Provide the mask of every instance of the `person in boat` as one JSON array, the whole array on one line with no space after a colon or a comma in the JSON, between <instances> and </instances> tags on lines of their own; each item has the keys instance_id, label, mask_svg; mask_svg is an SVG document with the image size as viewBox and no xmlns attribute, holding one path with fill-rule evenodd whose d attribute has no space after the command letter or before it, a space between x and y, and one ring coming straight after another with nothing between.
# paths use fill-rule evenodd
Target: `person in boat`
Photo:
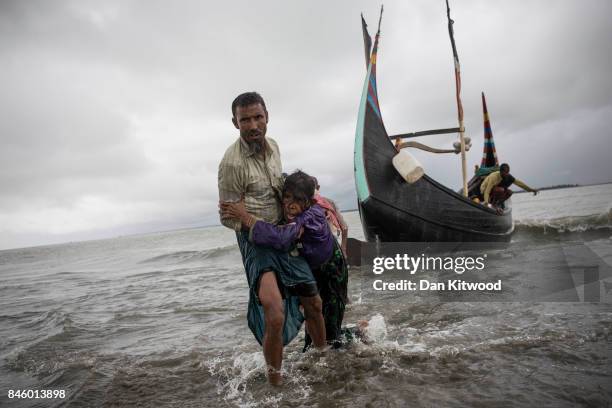
<instances>
[{"instance_id":1,"label":"person in boat","mask_svg":"<svg viewBox=\"0 0 612 408\"><path fill-rule=\"evenodd\" d=\"M327 344L337 348L347 341L347 333L341 327L348 298L348 271L346 262L341 250L330 229L324 208L319 205L315 199L315 183L312 177L301 171L297 171L286 178L283 188L283 205L285 225L277 225L257 219L249 213L242 202L222 204L222 212L224 216L238 219L249 231L248 238L253 244L270 247L284 251L298 251L307 261L314 274L322 301L322 306ZM313 341L310 322L306 322L305 351Z\"/></svg>"},{"instance_id":2,"label":"person in boat","mask_svg":"<svg viewBox=\"0 0 612 408\"><path fill-rule=\"evenodd\" d=\"M523 182L517 179L510 174L510 167L507 163L503 163L500 167L498 171L493 172L486 177L480 186L480 190L483 197L483 204L503 209L504 207L504 202L514 193L509 188L513 183L525 190L537 195L538 190L530 187Z\"/></svg>"},{"instance_id":3,"label":"person in boat","mask_svg":"<svg viewBox=\"0 0 612 408\"><path fill-rule=\"evenodd\" d=\"M348 226L343 218L339 209L335 202L331 199L320 195L320 186L316 177L312 177L315 184L315 188L314 201L320 206L325 209L326 216L329 225L335 238L340 241L340 247L346 259L347 252Z\"/></svg>"},{"instance_id":4,"label":"person in boat","mask_svg":"<svg viewBox=\"0 0 612 408\"><path fill-rule=\"evenodd\" d=\"M249 287L248 325L258 342L262 345L267 367L268 381L274 385L280 385L282 380L280 372L282 363L283 349L298 333L305 318L309 325L315 345L321 348L325 348L325 328L322 312L322 304L314 276L305 259L297 254L293 256L286 251L279 251L269 247L254 245L249 238L249 224L246 229L240 220L225 217L221 212L221 224L235 231ZM266 136L268 119L268 113L263 99L257 92L247 92L236 97L232 104L232 121L240 136L226 151L220 163L218 173L218 184L220 196L220 208L228 197L242 197L243 203L253 218L276 225L282 218L281 202L282 170L278 145L274 140ZM300 311L300 303L305 311L304 315Z\"/></svg>"}]
</instances>

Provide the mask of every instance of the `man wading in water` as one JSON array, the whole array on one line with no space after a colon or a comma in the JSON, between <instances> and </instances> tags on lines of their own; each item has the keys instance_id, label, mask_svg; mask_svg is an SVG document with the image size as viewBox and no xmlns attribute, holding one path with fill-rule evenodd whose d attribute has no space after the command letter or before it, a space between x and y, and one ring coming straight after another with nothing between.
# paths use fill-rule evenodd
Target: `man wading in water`
<instances>
[{"instance_id":1,"label":"man wading in water","mask_svg":"<svg viewBox=\"0 0 612 408\"><path fill-rule=\"evenodd\" d=\"M288 344L297 334L304 319L308 321L309 333L316 348L324 348L326 335L321 303L315 279L306 261L300 256L252 244L248 239L248 229L243 229L240 221L235 219L221 219L222 225L235 230L249 286L248 325L263 349L269 383L280 386L283 346ZM276 224L282 219L281 201L282 179L282 169L279 150L275 141L266 137L268 114L263 98L255 92L248 92L238 96L232 103L232 121L241 137L227 149L218 169L218 187L221 201L237 201L243 197L248 212L257 219ZM304 318L299 310L300 302L304 309Z\"/></svg>"}]
</instances>

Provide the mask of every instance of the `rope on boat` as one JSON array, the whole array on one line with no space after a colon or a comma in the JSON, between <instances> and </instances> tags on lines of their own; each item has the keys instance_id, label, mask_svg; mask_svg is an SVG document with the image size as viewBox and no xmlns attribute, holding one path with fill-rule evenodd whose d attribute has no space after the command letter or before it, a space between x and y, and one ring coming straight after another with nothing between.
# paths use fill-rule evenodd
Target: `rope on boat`
<instances>
[{"instance_id":1,"label":"rope on boat","mask_svg":"<svg viewBox=\"0 0 612 408\"><path fill-rule=\"evenodd\" d=\"M415 148L429 152L434 153L440 154L447 153L452 153L457 154L461 153L461 145L458 141L453 143L453 149L442 149L434 148L418 142L410 141L412 142L406 142L400 143L396 146L398 150L405 148ZM471 147L471 140L469 137L465 137L465 151L469 151Z\"/></svg>"}]
</instances>

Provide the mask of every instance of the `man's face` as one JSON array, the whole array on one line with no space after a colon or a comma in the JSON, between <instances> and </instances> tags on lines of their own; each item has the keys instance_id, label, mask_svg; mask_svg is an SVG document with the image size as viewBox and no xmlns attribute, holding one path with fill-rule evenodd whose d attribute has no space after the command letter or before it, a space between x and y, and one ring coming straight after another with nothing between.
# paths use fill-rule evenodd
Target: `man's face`
<instances>
[{"instance_id":1,"label":"man's face","mask_svg":"<svg viewBox=\"0 0 612 408\"><path fill-rule=\"evenodd\" d=\"M500 172L502 177L504 177L508 175L509 173L509 168L502 168Z\"/></svg>"},{"instance_id":2,"label":"man's face","mask_svg":"<svg viewBox=\"0 0 612 408\"><path fill-rule=\"evenodd\" d=\"M258 104L249 105L245 107L240 106L236 107L235 115L232 120L235 126L240 132L240 137L251 146L256 148L263 146L265 136L267 129L268 115L261 104L257 103Z\"/></svg>"}]
</instances>

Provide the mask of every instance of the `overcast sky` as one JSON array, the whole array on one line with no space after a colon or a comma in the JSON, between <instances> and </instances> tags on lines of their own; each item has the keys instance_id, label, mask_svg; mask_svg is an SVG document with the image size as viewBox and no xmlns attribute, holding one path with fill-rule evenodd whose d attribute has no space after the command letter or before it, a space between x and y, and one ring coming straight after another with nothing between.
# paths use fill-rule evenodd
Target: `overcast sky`
<instances>
[{"instance_id":1,"label":"overcast sky","mask_svg":"<svg viewBox=\"0 0 612 408\"><path fill-rule=\"evenodd\" d=\"M271 116L267 134L279 143L285 172L299 168L318 177L324 194L337 200L343 209L356 208L353 174L353 144L358 106L365 73L360 17L362 11L374 34L380 3L369 1L233 1L229 2L179 1L1 1L0 15L0 248L19 247L217 223L217 166L225 150L238 136L231 122L231 101L240 92L255 90L264 95ZM485 91L499 158L512 164L512 174L535 187L565 183L595 183L611 181L612 55L612 3L608 0L503 1L463 0L451 4L461 65L467 133L475 142L468 156L468 166L479 163L482 152L482 117L479 92ZM457 126L453 68L443 0L386 1L378 63L379 94L382 113L389 134ZM428 174L455 189L461 185L459 157L419 156ZM454 135L428 137L420 140L436 147L451 146Z\"/></svg>"}]
</instances>

